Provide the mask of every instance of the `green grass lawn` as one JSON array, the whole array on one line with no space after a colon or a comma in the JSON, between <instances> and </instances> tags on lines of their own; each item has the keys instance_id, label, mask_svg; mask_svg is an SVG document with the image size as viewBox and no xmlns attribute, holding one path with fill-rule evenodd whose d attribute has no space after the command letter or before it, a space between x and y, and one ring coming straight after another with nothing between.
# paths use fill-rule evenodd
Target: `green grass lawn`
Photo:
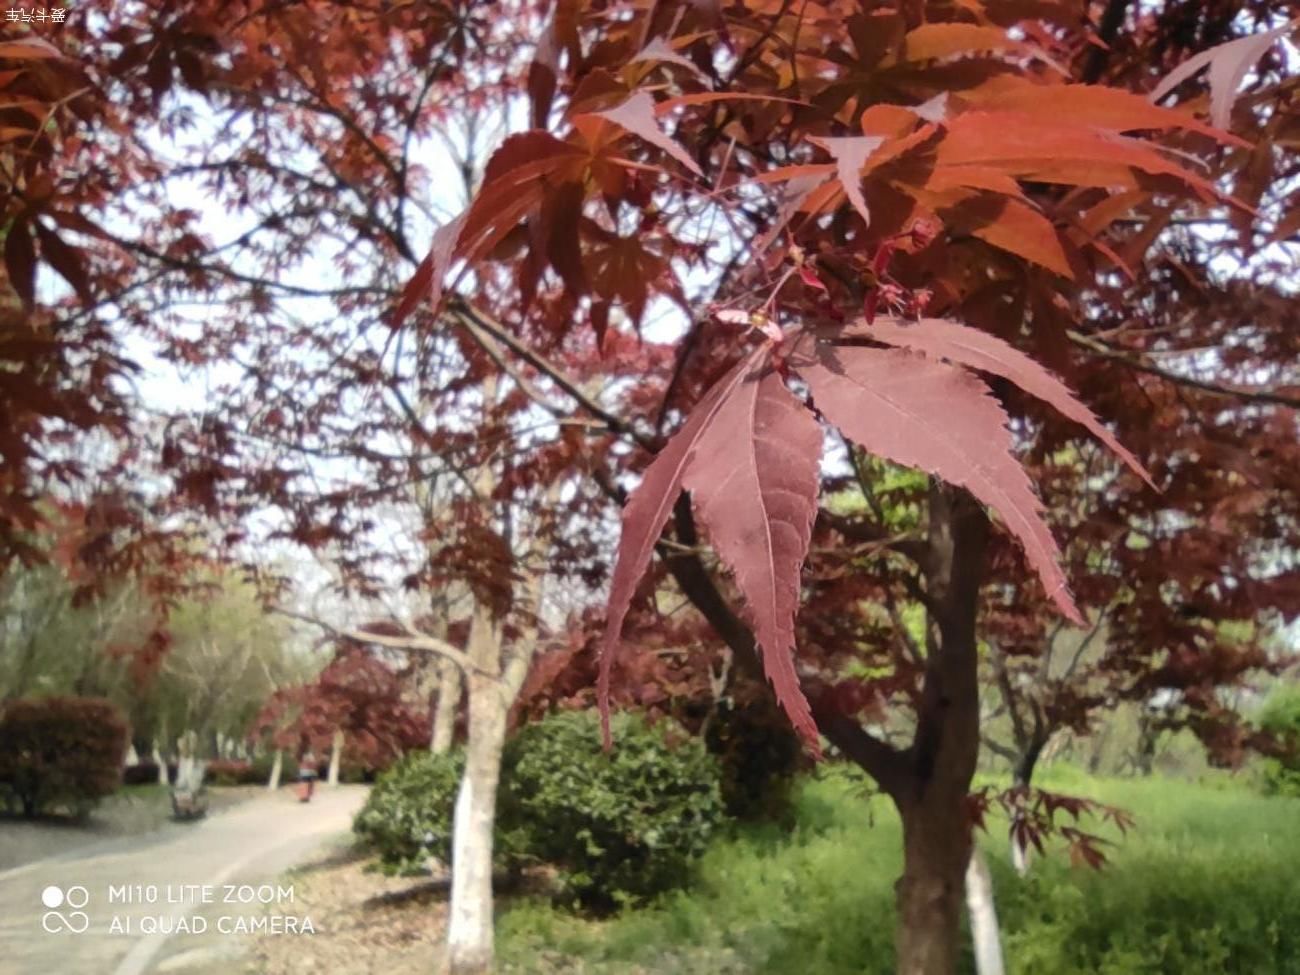
<instances>
[{"instance_id":1,"label":"green grass lawn","mask_svg":"<svg viewBox=\"0 0 1300 975\"><path fill-rule=\"evenodd\" d=\"M1100 872L1071 867L1062 853L1036 863L1027 879L1017 878L1009 867L1005 821L991 820L982 841L992 861L1009 972L1027 975L1300 975L1300 801L1262 797L1227 779L1201 785L1164 779L1120 780L1090 778L1069 769L1051 769L1040 784L1055 791L1086 796L1129 810L1137 828L1122 838L1112 829L1091 829L1115 840L1108 867ZM835 773L804 786L795 830L748 829L714 843L689 890L664 897L656 906L604 921L575 918L539 901L515 901L504 910L499 925L499 947L507 972L553 972L753 975L885 975L892 971L893 884L900 871L899 823L887 799L866 797L860 780Z\"/></svg>"}]
</instances>

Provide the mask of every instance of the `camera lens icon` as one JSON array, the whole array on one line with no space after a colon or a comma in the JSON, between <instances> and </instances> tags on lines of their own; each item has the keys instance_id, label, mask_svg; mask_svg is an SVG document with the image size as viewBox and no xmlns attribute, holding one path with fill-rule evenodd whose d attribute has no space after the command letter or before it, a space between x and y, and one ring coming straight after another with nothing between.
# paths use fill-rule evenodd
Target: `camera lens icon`
<instances>
[{"instance_id":1,"label":"camera lens icon","mask_svg":"<svg viewBox=\"0 0 1300 975\"><path fill-rule=\"evenodd\" d=\"M42 915L41 922L43 929L48 933L67 932L77 934L85 932L89 926L89 916L81 909L87 905L89 898L88 890L84 886L74 885L64 888L50 884L41 891L41 904L49 909ZM68 908L71 910L57 910L60 908Z\"/></svg>"}]
</instances>

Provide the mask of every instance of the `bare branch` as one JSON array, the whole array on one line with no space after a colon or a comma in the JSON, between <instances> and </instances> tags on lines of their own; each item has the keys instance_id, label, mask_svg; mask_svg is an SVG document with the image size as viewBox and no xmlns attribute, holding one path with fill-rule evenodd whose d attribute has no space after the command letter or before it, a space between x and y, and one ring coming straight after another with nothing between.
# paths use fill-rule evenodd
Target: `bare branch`
<instances>
[{"instance_id":1,"label":"bare branch","mask_svg":"<svg viewBox=\"0 0 1300 975\"><path fill-rule=\"evenodd\" d=\"M422 654L435 655L453 662L465 673L472 672L495 676L474 664L466 653L445 640L425 634L398 620L392 620L405 631L405 635L384 634L361 629L341 629L319 618L277 606L272 608L272 612L318 627L335 638Z\"/></svg>"},{"instance_id":2,"label":"bare branch","mask_svg":"<svg viewBox=\"0 0 1300 975\"><path fill-rule=\"evenodd\" d=\"M1242 401L1270 403L1300 410L1300 398L1269 389L1222 384L1183 375L1149 363L1075 331L1068 330L1067 335L1071 341L1092 355L1118 362L1133 370L1155 376L1177 385L1193 388L1215 395Z\"/></svg>"}]
</instances>

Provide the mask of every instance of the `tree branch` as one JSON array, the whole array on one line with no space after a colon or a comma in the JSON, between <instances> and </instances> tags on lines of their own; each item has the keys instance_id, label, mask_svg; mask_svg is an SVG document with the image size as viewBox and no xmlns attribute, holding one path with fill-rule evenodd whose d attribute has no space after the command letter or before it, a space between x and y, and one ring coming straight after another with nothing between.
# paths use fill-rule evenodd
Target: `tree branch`
<instances>
[{"instance_id":1,"label":"tree branch","mask_svg":"<svg viewBox=\"0 0 1300 975\"><path fill-rule=\"evenodd\" d=\"M585 410L602 421L609 431L628 437L647 450L655 449L650 440L635 430L630 423L607 410L588 395L558 367L520 341L490 315L458 296L453 296L448 303L448 311L473 334L475 328L496 340L529 365L549 378Z\"/></svg>"},{"instance_id":2,"label":"tree branch","mask_svg":"<svg viewBox=\"0 0 1300 975\"><path fill-rule=\"evenodd\" d=\"M474 672L491 676L498 676L484 670L473 663L466 653L445 640L422 633L397 620L392 621L406 631L406 635L383 634L360 629L340 629L319 618L277 606L271 609L275 613L316 626L336 638L412 652L439 656L454 663L464 672Z\"/></svg>"},{"instance_id":3,"label":"tree branch","mask_svg":"<svg viewBox=\"0 0 1300 975\"><path fill-rule=\"evenodd\" d=\"M886 793L892 796L900 794L908 774L908 754L869 733L856 720L833 705L825 695L809 694L809 701L817 727L838 749L872 776ZM750 675L762 680L763 666L752 631L738 618L720 592L698 556L661 552L660 554L679 586L733 652L737 663ZM698 540L688 497L683 493L674 508L674 523L678 541L693 547Z\"/></svg>"},{"instance_id":4,"label":"tree branch","mask_svg":"<svg viewBox=\"0 0 1300 975\"><path fill-rule=\"evenodd\" d=\"M1071 341L1092 355L1121 363L1131 369L1158 377L1178 385L1197 389L1215 395L1245 401L1270 403L1300 409L1300 398L1272 390L1221 384L1186 376L1148 363L1070 329L1066 334Z\"/></svg>"}]
</instances>

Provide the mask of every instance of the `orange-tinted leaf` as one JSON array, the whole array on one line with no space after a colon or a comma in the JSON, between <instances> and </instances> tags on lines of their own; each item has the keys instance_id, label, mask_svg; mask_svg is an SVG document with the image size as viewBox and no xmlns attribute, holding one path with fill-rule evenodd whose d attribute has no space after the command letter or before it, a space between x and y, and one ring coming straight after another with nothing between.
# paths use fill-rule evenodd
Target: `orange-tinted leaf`
<instances>
[{"instance_id":1,"label":"orange-tinted leaf","mask_svg":"<svg viewBox=\"0 0 1300 975\"><path fill-rule=\"evenodd\" d=\"M905 37L902 58L907 61L917 61L949 57L954 55L1022 49L1023 43L1012 39L1003 28L963 23L929 23L920 26L908 32Z\"/></svg>"},{"instance_id":2,"label":"orange-tinted leaf","mask_svg":"<svg viewBox=\"0 0 1300 975\"><path fill-rule=\"evenodd\" d=\"M16 40L0 43L0 58L22 60L62 59L63 55L61 51L49 42L37 37L27 37L20 40Z\"/></svg>"},{"instance_id":3,"label":"orange-tinted leaf","mask_svg":"<svg viewBox=\"0 0 1300 975\"><path fill-rule=\"evenodd\" d=\"M1061 239L1054 226L1040 213L1027 204L1009 198L994 202L995 211L987 222L981 222L970 229L972 235L1010 253L1018 255L1070 280L1073 276Z\"/></svg>"},{"instance_id":4,"label":"orange-tinted leaf","mask_svg":"<svg viewBox=\"0 0 1300 975\"><path fill-rule=\"evenodd\" d=\"M1159 107L1139 94L1115 88L1085 84L1053 85L1038 84L1022 79L1005 79L1001 85L987 87L964 96L982 109L992 111L1011 111L1044 117L1054 121L1067 119L1074 125L1124 132L1139 130L1160 130L1180 128L1204 134L1223 141L1242 142L1226 132L1204 124L1188 113Z\"/></svg>"},{"instance_id":5,"label":"orange-tinted leaf","mask_svg":"<svg viewBox=\"0 0 1300 975\"><path fill-rule=\"evenodd\" d=\"M941 166L973 166L998 168L1021 180L1080 186L1139 188L1134 171L1172 177L1214 199L1220 195L1215 185L1171 161L1141 140L1108 132L1074 126L1068 119L1055 120L1017 112L971 111L949 119L936 151L936 163Z\"/></svg>"}]
</instances>

